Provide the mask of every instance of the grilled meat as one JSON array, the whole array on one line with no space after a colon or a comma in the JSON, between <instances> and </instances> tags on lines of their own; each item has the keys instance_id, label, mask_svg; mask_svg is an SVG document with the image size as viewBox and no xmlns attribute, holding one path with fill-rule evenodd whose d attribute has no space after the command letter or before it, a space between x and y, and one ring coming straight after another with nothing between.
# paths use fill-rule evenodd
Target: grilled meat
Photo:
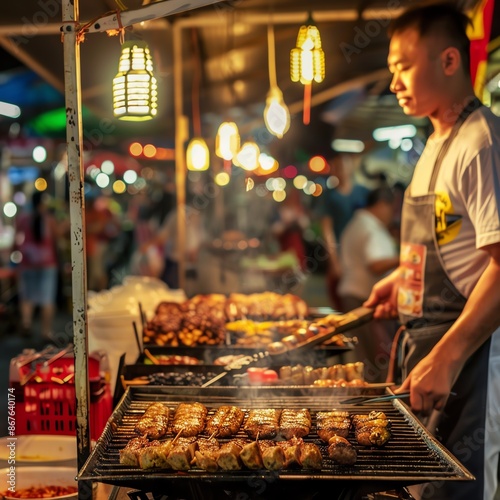
<instances>
[{"instance_id":1,"label":"grilled meat","mask_svg":"<svg viewBox=\"0 0 500 500\"><path fill-rule=\"evenodd\" d=\"M196 438L192 437L187 438L178 438L175 442L167 457L167 464L174 470L189 470L197 447Z\"/></svg>"},{"instance_id":2,"label":"grilled meat","mask_svg":"<svg viewBox=\"0 0 500 500\"><path fill-rule=\"evenodd\" d=\"M180 436L185 437L190 437L198 435L204 430L206 421L207 409L203 404L196 402L194 403L180 403L175 412L172 427L172 432L176 435L180 433Z\"/></svg>"},{"instance_id":3,"label":"grilled meat","mask_svg":"<svg viewBox=\"0 0 500 500\"><path fill-rule=\"evenodd\" d=\"M197 441L198 446L198 450L195 451L195 457L196 465L200 468L209 472L214 472L218 470L217 460L220 448L220 444L216 439L212 438L204 439L206 438L199 438Z\"/></svg>"},{"instance_id":4,"label":"grilled meat","mask_svg":"<svg viewBox=\"0 0 500 500\"><path fill-rule=\"evenodd\" d=\"M137 434L147 437L150 439L158 439L166 435L168 429L169 413L169 408L161 403L153 403L148 407L143 415L136 424L134 429Z\"/></svg>"},{"instance_id":5,"label":"grilled meat","mask_svg":"<svg viewBox=\"0 0 500 500\"><path fill-rule=\"evenodd\" d=\"M156 467L157 456L157 452L160 442L158 441L153 441L148 443L145 447L138 449L137 454L138 464L141 469L148 469Z\"/></svg>"},{"instance_id":6,"label":"grilled meat","mask_svg":"<svg viewBox=\"0 0 500 500\"><path fill-rule=\"evenodd\" d=\"M375 446L380 447L386 444L389 439L391 438L392 434L391 435L390 425L383 426L373 425L366 425L355 430L355 435L357 440L360 445L365 446ZM372 422L379 422L382 420L375 420Z\"/></svg>"},{"instance_id":7,"label":"grilled meat","mask_svg":"<svg viewBox=\"0 0 500 500\"><path fill-rule=\"evenodd\" d=\"M163 469L169 469L171 468L168 462L168 457L175 443L173 439L169 439L162 442L157 446L155 448L156 455L154 461L156 467Z\"/></svg>"},{"instance_id":8,"label":"grilled meat","mask_svg":"<svg viewBox=\"0 0 500 500\"><path fill-rule=\"evenodd\" d=\"M299 460L301 464L302 468L307 469L320 470L322 467L322 457L321 452L319 448L316 444L312 443L303 443L300 449L300 455Z\"/></svg>"},{"instance_id":9,"label":"grilled meat","mask_svg":"<svg viewBox=\"0 0 500 500\"><path fill-rule=\"evenodd\" d=\"M383 446L391 437L391 422L383 412L379 411L373 411L366 415L354 415L353 420L356 438L359 444L363 446Z\"/></svg>"},{"instance_id":10,"label":"grilled meat","mask_svg":"<svg viewBox=\"0 0 500 500\"><path fill-rule=\"evenodd\" d=\"M284 467L289 468L298 466L299 468L301 465L300 458L303 441L301 438L293 438L287 441L281 441L277 443L283 450L285 454L285 462Z\"/></svg>"},{"instance_id":11,"label":"grilled meat","mask_svg":"<svg viewBox=\"0 0 500 500\"><path fill-rule=\"evenodd\" d=\"M206 426L205 431L210 436L214 435L221 438L227 437L237 433L244 419L244 414L242 410L235 406L228 406L224 405L224 406L219 407L213 416L209 418Z\"/></svg>"},{"instance_id":12,"label":"grilled meat","mask_svg":"<svg viewBox=\"0 0 500 500\"><path fill-rule=\"evenodd\" d=\"M124 465L135 466L139 466L138 456L138 452L143 448L149 444L149 442L147 438L143 436L132 438L127 444L124 448L119 450L119 457L120 463Z\"/></svg>"},{"instance_id":13,"label":"grilled meat","mask_svg":"<svg viewBox=\"0 0 500 500\"><path fill-rule=\"evenodd\" d=\"M273 441L259 441L259 445L261 453L262 460L264 467L268 470L274 471L282 469L285 467L286 459L285 452L283 448L279 446Z\"/></svg>"},{"instance_id":14,"label":"grilled meat","mask_svg":"<svg viewBox=\"0 0 500 500\"><path fill-rule=\"evenodd\" d=\"M264 467L263 464L260 447L257 441L252 442L247 444L241 449L240 454L240 458L243 464L247 468L252 470L257 469L261 469Z\"/></svg>"},{"instance_id":15,"label":"grilled meat","mask_svg":"<svg viewBox=\"0 0 500 500\"><path fill-rule=\"evenodd\" d=\"M277 435L279 427L279 422L280 410L274 409L258 409L256 410L251 410L244 426L244 430L250 438L255 439L258 437L262 439L268 439L273 438Z\"/></svg>"},{"instance_id":16,"label":"grilled meat","mask_svg":"<svg viewBox=\"0 0 500 500\"><path fill-rule=\"evenodd\" d=\"M357 428L365 425L374 420L388 420L386 414L380 411L372 411L368 414L359 414L353 415L352 420L354 427Z\"/></svg>"},{"instance_id":17,"label":"grilled meat","mask_svg":"<svg viewBox=\"0 0 500 500\"><path fill-rule=\"evenodd\" d=\"M311 427L311 416L308 409L294 410L290 409L286 409L281 412L279 423L279 434L285 439L290 439L294 437L300 438L309 434Z\"/></svg>"},{"instance_id":18,"label":"grilled meat","mask_svg":"<svg viewBox=\"0 0 500 500\"><path fill-rule=\"evenodd\" d=\"M331 459L335 462L341 465L352 465L356 462L357 458L357 454L356 450L352 444L346 439L340 436L334 436L330 438L328 448L328 454Z\"/></svg>"},{"instance_id":19,"label":"grilled meat","mask_svg":"<svg viewBox=\"0 0 500 500\"><path fill-rule=\"evenodd\" d=\"M326 412L318 412L316 416L316 426L318 435L323 441L328 442L330 438L336 435L346 438L348 436L351 424L348 412L334 411L330 411Z\"/></svg>"},{"instance_id":20,"label":"grilled meat","mask_svg":"<svg viewBox=\"0 0 500 500\"><path fill-rule=\"evenodd\" d=\"M242 439L234 439L230 441L223 444L220 449L217 460L217 465L223 470L241 470L242 464L240 457L241 449L248 443Z\"/></svg>"}]
</instances>

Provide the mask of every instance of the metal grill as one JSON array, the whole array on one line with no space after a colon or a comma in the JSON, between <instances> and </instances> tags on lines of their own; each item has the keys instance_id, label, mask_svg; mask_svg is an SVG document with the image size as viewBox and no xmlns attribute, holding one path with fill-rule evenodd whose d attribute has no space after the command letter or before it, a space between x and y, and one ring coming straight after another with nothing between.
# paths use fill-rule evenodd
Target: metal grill
<instances>
[{"instance_id":1,"label":"metal grill","mask_svg":"<svg viewBox=\"0 0 500 500\"><path fill-rule=\"evenodd\" d=\"M201 389L197 388L149 387L129 387L115 410L93 452L79 474L78 479L100 481L121 486L132 486L140 489L164 481L204 480L209 481L248 481L257 477L265 478L272 475L281 481L302 479L327 480L372 481L403 485L439 480L470 480L474 477L426 431L404 404L398 401L387 402L366 406L340 405L339 401L345 398L345 393L337 396L332 388L302 389L298 388L276 389L241 389L217 387ZM149 405L159 400L174 410L180 402L200 402L206 405L210 415L222 404L238 405L247 415L250 409L265 408L309 408L313 423L311 433L303 440L319 444L323 457L323 469L318 471L291 469L277 472L241 470L211 473L194 468L186 472L154 469L148 470L124 466L119 463L119 452L135 434L134 426ZM352 435L348 438L357 448L358 459L355 465L348 467L335 464L327 455L327 447L316 434L316 413L333 409L347 410L352 414L368 413L372 410L384 411L392 423L392 439L382 448L370 448L359 446ZM237 437L248 437L241 430Z\"/></svg>"}]
</instances>

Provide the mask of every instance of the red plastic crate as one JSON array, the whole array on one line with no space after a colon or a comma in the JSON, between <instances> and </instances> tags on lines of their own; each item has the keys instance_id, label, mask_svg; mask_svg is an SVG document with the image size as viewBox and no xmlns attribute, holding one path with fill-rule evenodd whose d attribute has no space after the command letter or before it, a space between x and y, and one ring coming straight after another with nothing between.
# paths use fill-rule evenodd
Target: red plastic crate
<instances>
[{"instance_id":1,"label":"red plastic crate","mask_svg":"<svg viewBox=\"0 0 500 500\"><path fill-rule=\"evenodd\" d=\"M76 435L76 401L74 381L74 360L72 355L61 358L45 368L42 363L36 366L35 372L31 372L30 380L23 386L11 383L11 386L16 387L16 434L53 434ZM112 397L109 382L100 366L100 359L90 357L89 364L90 406L89 410L91 439L97 440L100 436L108 419L112 412Z\"/></svg>"}]
</instances>

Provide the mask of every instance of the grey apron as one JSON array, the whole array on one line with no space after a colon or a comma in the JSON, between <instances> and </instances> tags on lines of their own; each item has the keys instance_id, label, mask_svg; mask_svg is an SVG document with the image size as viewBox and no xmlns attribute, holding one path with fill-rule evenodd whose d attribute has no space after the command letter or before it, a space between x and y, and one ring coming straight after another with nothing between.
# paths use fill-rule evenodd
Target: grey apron
<instances>
[{"instance_id":1,"label":"grey apron","mask_svg":"<svg viewBox=\"0 0 500 500\"><path fill-rule=\"evenodd\" d=\"M403 381L417 363L428 354L458 317L465 306L466 300L453 284L446 273L440 253L435 230L436 204L435 184L443 160L460 127L470 113L482 105L476 99L460 116L449 137L442 146L433 169L428 195L412 197L409 188L405 194L403 208L401 242L401 259L404 270L404 281L398 293L398 307L401 322L404 327L399 348L399 365ZM445 446L477 477L482 478L484 461L483 442L476 442L470 448L465 445L470 437L478 434L478 429L484 429L486 402L489 348L490 342L488 341L473 354L464 367L452 390L458 395L450 398L446 406L439 416L437 426L432 429ZM420 498L446 500L483 500L483 481L479 480L471 483L448 482L428 483L420 490Z\"/></svg>"}]
</instances>

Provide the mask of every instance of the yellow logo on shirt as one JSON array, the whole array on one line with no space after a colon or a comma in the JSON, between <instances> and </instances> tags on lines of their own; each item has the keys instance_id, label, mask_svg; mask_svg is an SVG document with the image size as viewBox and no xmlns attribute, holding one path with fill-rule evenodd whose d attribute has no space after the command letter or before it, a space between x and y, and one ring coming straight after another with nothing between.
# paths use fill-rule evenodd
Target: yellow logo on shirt
<instances>
[{"instance_id":1,"label":"yellow logo on shirt","mask_svg":"<svg viewBox=\"0 0 500 500\"><path fill-rule=\"evenodd\" d=\"M462 216L453 213L453 206L448 194L443 192L436 192L435 212L436 220L435 219L436 235L437 241L440 246L451 242L457 237L460 231L462 220Z\"/></svg>"}]
</instances>

